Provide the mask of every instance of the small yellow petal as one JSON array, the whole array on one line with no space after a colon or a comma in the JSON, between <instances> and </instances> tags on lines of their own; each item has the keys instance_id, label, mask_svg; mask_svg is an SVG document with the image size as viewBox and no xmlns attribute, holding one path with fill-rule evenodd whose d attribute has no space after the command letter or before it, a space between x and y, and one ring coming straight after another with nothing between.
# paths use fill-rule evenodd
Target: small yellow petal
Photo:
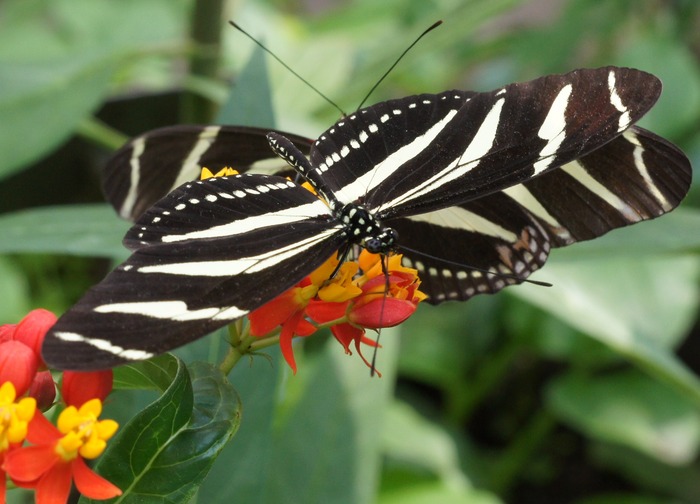
<instances>
[{"instance_id":1,"label":"small yellow petal","mask_svg":"<svg viewBox=\"0 0 700 504\"><path fill-rule=\"evenodd\" d=\"M7 431L7 438L10 443L21 443L26 438L28 427L28 422L16 421L12 422Z\"/></svg>"},{"instance_id":2,"label":"small yellow petal","mask_svg":"<svg viewBox=\"0 0 700 504\"><path fill-rule=\"evenodd\" d=\"M90 400L86 402L79 408L78 412L81 416L92 417L95 419L99 417L102 411L102 404L100 399L95 398Z\"/></svg>"},{"instance_id":3,"label":"small yellow petal","mask_svg":"<svg viewBox=\"0 0 700 504\"><path fill-rule=\"evenodd\" d=\"M63 410L60 414L57 421L57 427L60 432L64 434L69 433L72 429L80 424L80 419L78 415L78 409L74 406L70 406Z\"/></svg>"},{"instance_id":4,"label":"small yellow petal","mask_svg":"<svg viewBox=\"0 0 700 504\"><path fill-rule=\"evenodd\" d=\"M80 448L83 443L79 436L74 432L70 432L65 435L59 440L58 444L62 449L65 453L73 454Z\"/></svg>"},{"instance_id":5,"label":"small yellow petal","mask_svg":"<svg viewBox=\"0 0 700 504\"><path fill-rule=\"evenodd\" d=\"M16 391L14 385L9 381L2 384L0 388L0 404L6 404L13 403L16 397Z\"/></svg>"},{"instance_id":6,"label":"small yellow petal","mask_svg":"<svg viewBox=\"0 0 700 504\"><path fill-rule=\"evenodd\" d=\"M206 179L214 177L214 174L208 168L204 167L202 167L200 176L200 180L206 180Z\"/></svg>"},{"instance_id":7,"label":"small yellow petal","mask_svg":"<svg viewBox=\"0 0 700 504\"><path fill-rule=\"evenodd\" d=\"M27 397L20 400L17 404L15 411L17 416L19 420L24 421L29 421L33 418L36 411L36 399L31 397Z\"/></svg>"},{"instance_id":8,"label":"small yellow petal","mask_svg":"<svg viewBox=\"0 0 700 504\"><path fill-rule=\"evenodd\" d=\"M106 442L98 438L93 438L95 439L91 439L82 445L79 450L79 454L83 457L89 459L93 459L101 455L106 447Z\"/></svg>"},{"instance_id":9,"label":"small yellow petal","mask_svg":"<svg viewBox=\"0 0 700 504\"><path fill-rule=\"evenodd\" d=\"M107 419L101 421L97 423L96 430L97 434L101 439L106 440L110 439L114 435L117 430L119 426L117 422L111 419Z\"/></svg>"}]
</instances>

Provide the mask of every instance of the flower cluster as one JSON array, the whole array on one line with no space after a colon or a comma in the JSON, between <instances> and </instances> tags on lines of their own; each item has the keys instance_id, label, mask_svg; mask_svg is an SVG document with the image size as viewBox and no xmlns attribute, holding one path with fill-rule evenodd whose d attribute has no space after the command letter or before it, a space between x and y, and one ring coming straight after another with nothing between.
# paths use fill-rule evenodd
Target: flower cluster
<instances>
[{"instance_id":1,"label":"flower cluster","mask_svg":"<svg viewBox=\"0 0 700 504\"><path fill-rule=\"evenodd\" d=\"M249 314L250 331L253 336L264 337L277 330L283 355L291 369L296 372L292 343L293 336L307 337L321 327L330 327L331 332L349 354L352 343L366 364L371 366L362 354L360 344L376 347L376 342L365 335L365 329L376 329L398 325L414 313L419 302L427 297L418 289L420 285L416 270L401 266L401 255L390 255L382 268L383 257L363 250L356 262L344 262L341 266L335 254L315 271L295 286Z\"/></svg>"},{"instance_id":2,"label":"flower cluster","mask_svg":"<svg viewBox=\"0 0 700 504\"><path fill-rule=\"evenodd\" d=\"M46 332L57 320L51 312L39 309L31 312L19 324L0 325L0 473L0 504L4 504L7 476L16 486L34 489L37 504L66 502L73 482L81 494L94 499L106 499L122 494L118 488L92 471L83 460L98 457L118 427L113 420L98 420L104 400L112 390L112 371L86 373L65 371L61 383L61 397L66 406L58 417L56 427L41 412L52 407L56 396L55 384L41 357L40 350ZM22 445L27 440L31 445Z\"/></svg>"},{"instance_id":3,"label":"flower cluster","mask_svg":"<svg viewBox=\"0 0 700 504\"><path fill-rule=\"evenodd\" d=\"M354 344L359 355L367 365L372 367L362 353L360 345L377 346L377 342L365 336L365 330L396 326L403 322L414 313L419 303L428 297L419 290L420 282L415 269L402 266L402 256L398 254L385 257L362 250L357 262L349 261L340 265L336 253L316 270L293 287L248 315L250 335L259 338L273 338L279 334L279 341L283 356L295 374L297 369L291 340L296 336L303 337L309 336L322 327L329 327L332 333L344 348L347 354L351 354L350 345ZM234 168L226 167L215 173L205 167L201 172L200 179L234 175L238 173ZM315 194L313 187L306 181L302 186Z\"/></svg>"}]
</instances>

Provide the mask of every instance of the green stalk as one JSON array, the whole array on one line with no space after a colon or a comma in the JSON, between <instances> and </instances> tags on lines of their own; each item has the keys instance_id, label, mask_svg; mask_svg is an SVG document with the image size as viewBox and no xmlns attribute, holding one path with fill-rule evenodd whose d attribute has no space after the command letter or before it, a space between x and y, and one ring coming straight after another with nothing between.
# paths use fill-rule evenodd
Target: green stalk
<instances>
[{"instance_id":1,"label":"green stalk","mask_svg":"<svg viewBox=\"0 0 700 504\"><path fill-rule=\"evenodd\" d=\"M194 49L190 58L190 74L197 79L208 80L216 80L219 76L222 31L226 25L223 19L223 0L197 0L194 5L190 35L194 45ZM183 97L181 108L181 119L187 123L210 123L216 115L217 103L201 95L188 90Z\"/></svg>"}]
</instances>

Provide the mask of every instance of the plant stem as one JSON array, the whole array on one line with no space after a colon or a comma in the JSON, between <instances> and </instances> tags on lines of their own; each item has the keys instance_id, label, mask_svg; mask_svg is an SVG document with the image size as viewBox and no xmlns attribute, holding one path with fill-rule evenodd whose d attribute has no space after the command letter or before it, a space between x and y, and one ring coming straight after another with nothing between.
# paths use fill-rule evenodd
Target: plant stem
<instances>
[{"instance_id":1,"label":"plant stem","mask_svg":"<svg viewBox=\"0 0 700 504\"><path fill-rule=\"evenodd\" d=\"M196 0L194 4L190 36L195 46L190 59L190 75L206 80L213 80L218 78L220 61L222 29L226 26L223 20L223 0ZM202 95L187 91L183 97L181 109L181 117L183 122L194 123L210 123L215 116L217 104Z\"/></svg>"},{"instance_id":2,"label":"plant stem","mask_svg":"<svg viewBox=\"0 0 700 504\"><path fill-rule=\"evenodd\" d=\"M77 131L83 138L87 139L96 144L111 150L116 150L129 140L127 136L94 117L88 117L79 124Z\"/></svg>"}]
</instances>

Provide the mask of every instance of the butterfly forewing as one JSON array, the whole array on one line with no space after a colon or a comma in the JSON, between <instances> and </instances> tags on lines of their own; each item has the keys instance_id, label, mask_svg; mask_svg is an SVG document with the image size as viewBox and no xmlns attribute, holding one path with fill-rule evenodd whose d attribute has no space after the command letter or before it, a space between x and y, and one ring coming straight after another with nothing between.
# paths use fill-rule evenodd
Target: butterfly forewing
<instances>
[{"instance_id":1,"label":"butterfly forewing","mask_svg":"<svg viewBox=\"0 0 700 504\"><path fill-rule=\"evenodd\" d=\"M225 167L232 167L240 173L250 172L267 174L294 173L291 169L270 150L265 135L269 130L248 127L183 125L157 129L135 138L118 150L106 164L103 174L103 188L106 198L123 218L133 221L154 203L182 184L199 178L203 166L215 171ZM284 133L299 148L308 150L312 141L302 137Z\"/></svg>"},{"instance_id":2,"label":"butterfly forewing","mask_svg":"<svg viewBox=\"0 0 700 504\"><path fill-rule=\"evenodd\" d=\"M545 77L524 83L512 84L491 92L466 94L458 91L410 97L378 104L355 114L355 119L342 121L321 136L312 149L311 158L329 184L343 180L333 174L351 169L363 175L336 190L342 201L360 200L381 218L422 213L482 196L522 182L597 149L620 134L649 110L659 96L661 84L655 76L637 70L617 68L601 68ZM418 126L405 119L418 114L431 118L426 124ZM369 143L372 132L382 142Z\"/></svg>"},{"instance_id":3,"label":"butterfly forewing","mask_svg":"<svg viewBox=\"0 0 700 504\"><path fill-rule=\"evenodd\" d=\"M129 259L88 292L73 308L63 315L46 340L43 351L46 360L71 369L99 369L164 352L193 340L244 315L289 288L331 256L345 240L343 228L331 214L325 204L308 191L279 177L258 175L211 179L191 187L184 186L146 212L127 234L127 242L132 244L144 238L148 245L137 249ZM236 209L250 209L249 200L255 200L253 205L267 211L248 214ZM259 189L274 183L277 188L268 192ZM71 354L65 354L65 343L71 343ZM189 202L185 207L179 206L183 198ZM234 198L222 198L220 194L231 194ZM194 193L200 198L190 202ZM175 221L178 227L169 227Z\"/></svg>"}]
</instances>

